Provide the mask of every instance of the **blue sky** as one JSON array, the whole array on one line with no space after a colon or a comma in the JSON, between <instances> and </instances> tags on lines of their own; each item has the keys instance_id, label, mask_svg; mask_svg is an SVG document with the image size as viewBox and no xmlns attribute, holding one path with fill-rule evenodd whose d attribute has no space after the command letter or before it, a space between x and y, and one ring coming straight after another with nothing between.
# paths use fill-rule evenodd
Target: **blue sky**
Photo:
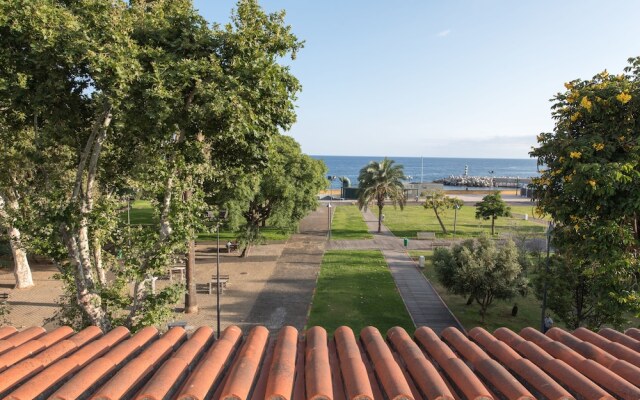
<instances>
[{"instance_id":1,"label":"blue sky","mask_svg":"<svg viewBox=\"0 0 640 400\"><path fill-rule=\"evenodd\" d=\"M629 57L640 56L640 1L515 1L460 1L264 0L259 2L266 11L287 10L287 21L305 46L290 67L304 87L297 100L298 121L289 132L301 145L304 152L316 155L416 156L502 158L527 158L537 134L553 130L549 99L564 88L562 83L578 78L589 78L605 69L612 73L621 73ZM195 0L195 6L208 21L226 23L235 4L233 0Z\"/></svg>"}]
</instances>

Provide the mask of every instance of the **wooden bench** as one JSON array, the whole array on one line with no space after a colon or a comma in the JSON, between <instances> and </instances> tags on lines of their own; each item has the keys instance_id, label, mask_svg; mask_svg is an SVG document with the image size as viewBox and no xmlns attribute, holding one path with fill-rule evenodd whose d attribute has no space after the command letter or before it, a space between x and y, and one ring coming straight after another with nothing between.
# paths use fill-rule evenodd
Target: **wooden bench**
<instances>
[{"instance_id":1,"label":"wooden bench","mask_svg":"<svg viewBox=\"0 0 640 400\"><path fill-rule=\"evenodd\" d=\"M423 239L430 240L434 240L436 239L436 235L435 232L417 232L417 239L425 240Z\"/></svg>"},{"instance_id":2,"label":"wooden bench","mask_svg":"<svg viewBox=\"0 0 640 400\"><path fill-rule=\"evenodd\" d=\"M213 275L211 280L208 285L209 287L209 294L212 294L213 288L215 286L216 286L220 289L220 293L222 293L226 287L229 280L229 275L227 274L221 275L223 274L219 275L219 281L216 276L217 275Z\"/></svg>"},{"instance_id":3,"label":"wooden bench","mask_svg":"<svg viewBox=\"0 0 640 400\"><path fill-rule=\"evenodd\" d=\"M7 293L0 293L0 305L3 305L7 303L9 296L9 294Z\"/></svg>"}]
</instances>

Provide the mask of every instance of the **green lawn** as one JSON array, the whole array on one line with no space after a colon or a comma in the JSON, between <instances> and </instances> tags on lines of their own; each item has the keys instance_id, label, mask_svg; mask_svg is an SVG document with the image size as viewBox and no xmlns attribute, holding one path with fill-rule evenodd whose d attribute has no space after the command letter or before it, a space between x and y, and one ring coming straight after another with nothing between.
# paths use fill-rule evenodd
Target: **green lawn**
<instances>
[{"instance_id":1,"label":"green lawn","mask_svg":"<svg viewBox=\"0 0 640 400\"><path fill-rule=\"evenodd\" d=\"M144 225L157 223L158 219L154 214L154 211L151 205L151 202L146 200L137 200L131 203L130 207L131 206L129 214L131 225L137 225L144 224ZM127 211L121 214L125 222L127 221Z\"/></svg>"},{"instance_id":2,"label":"green lawn","mask_svg":"<svg viewBox=\"0 0 640 400\"><path fill-rule=\"evenodd\" d=\"M402 211L398 208L386 207L382 210L385 215L385 224L396 236L401 237L415 238L417 232L435 232L438 237L453 237L454 210L448 210L442 218L443 222L449 231L448 235L444 235L433 211L420 205L407 205ZM456 237L476 237L484 233L490 234L491 228L491 220L475 219L475 206L464 206L457 212ZM526 221L521 218L509 218L499 217L495 222L495 228L496 234L507 233L514 233L518 235L537 236L544 236L546 226L530 221Z\"/></svg>"},{"instance_id":3,"label":"green lawn","mask_svg":"<svg viewBox=\"0 0 640 400\"><path fill-rule=\"evenodd\" d=\"M151 205L151 202L146 200L137 200L131 203L130 216L130 223L133 225L141 225L154 224L158 222L158 218L154 215L154 211ZM263 227L261 231L267 241L274 241L287 240L291 234L284 233L276 229L269 227ZM220 239L223 243L237 238L237 232L221 229L220 234ZM198 240L205 241L216 240L216 233L198 233ZM123 221L127 222L127 211L125 210L121 215Z\"/></svg>"},{"instance_id":4,"label":"green lawn","mask_svg":"<svg viewBox=\"0 0 640 400\"><path fill-rule=\"evenodd\" d=\"M328 251L324 256L307 326L323 326L330 335L340 326L345 325L351 327L356 335L366 326L376 326L384 336L388 329L394 326L400 326L412 333L415 329L384 259L380 251Z\"/></svg>"},{"instance_id":5,"label":"green lawn","mask_svg":"<svg viewBox=\"0 0 640 400\"><path fill-rule=\"evenodd\" d=\"M433 251L411 251L410 256L417 260L420 255L425 255L425 263L424 274L453 313L467 330L477 326L482 326L491 331L501 327L506 327L517 332L527 326L536 328L540 327L541 307L539 302L532 293L525 297L517 297L510 301L495 300L489 308L483 325L479 311L479 306L475 303L469 306L466 305L467 298L462 296L450 294L438 281L432 263ZM511 316L511 311L514 303L518 304L518 313L516 317ZM558 321L555 326L559 326Z\"/></svg>"},{"instance_id":6,"label":"green lawn","mask_svg":"<svg viewBox=\"0 0 640 400\"><path fill-rule=\"evenodd\" d=\"M369 239L373 237L368 231L366 224L358 207L354 205L341 205L335 207L332 222L332 239L336 240L345 239Z\"/></svg>"}]
</instances>

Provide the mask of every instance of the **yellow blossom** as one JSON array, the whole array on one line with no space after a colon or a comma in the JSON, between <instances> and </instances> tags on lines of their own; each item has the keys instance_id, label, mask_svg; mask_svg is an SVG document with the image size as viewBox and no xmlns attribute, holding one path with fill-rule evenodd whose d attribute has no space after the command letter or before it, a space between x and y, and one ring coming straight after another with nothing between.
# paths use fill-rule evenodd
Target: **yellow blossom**
<instances>
[{"instance_id":1,"label":"yellow blossom","mask_svg":"<svg viewBox=\"0 0 640 400\"><path fill-rule=\"evenodd\" d=\"M579 95L577 92L572 91L567 97L567 101L570 103L573 103L578 99Z\"/></svg>"},{"instance_id":2,"label":"yellow blossom","mask_svg":"<svg viewBox=\"0 0 640 400\"><path fill-rule=\"evenodd\" d=\"M570 158L575 159L579 159L581 156L581 152L577 151L572 151L574 152L570 152Z\"/></svg>"},{"instance_id":3,"label":"yellow blossom","mask_svg":"<svg viewBox=\"0 0 640 400\"><path fill-rule=\"evenodd\" d=\"M632 96L625 92L624 92L617 95L616 98L618 100L623 104L625 104L631 100Z\"/></svg>"},{"instance_id":4,"label":"yellow blossom","mask_svg":"<svg viewBox=\"0 0 640 400\"><path fill-rule=\"evenodd\" d=\"M571 122L575 122L581 115L579 112L575 112L577 113L572 114L570 118Z\"/></svg>"},{"instance_id":5,"label":"yellow blossom","mask_svg":"<svg viewBox=\"0 0 640 400\"><path fill-rule=\"evenodd\" d=\"M568 83L564 83L565 88L568 90L569 90L573 89L574 85L570 82L566 82Z\"/></svg>"},{"instance_id":6,"label":"yellow blossom","mask_svg":"<svg viewBox=\"0 0 640 400\"><path fill-rule=\"evenodd\" d=\"M594 180L589 180L586 182L590 185L591 185L592 188L595 188L596 184L596 181Z\"/></svg>"},{"instance_id":7,"label":"yellow blossom","mask_svg":"<svg viewBox=\"0 0 640 400\"><path fill-rule=\"evenodd\" d=\"M562 156L560 156L558 160L558 161L562 163L563 161L564 163L565 158Z\"/></svg>"},{"instance_id":8,"label":"yellow blossom","mask_svg":"<svg viewBox=\"0 0 640 400\"><path fill-rule=\"evenodd\" d=\"M591 111L592 105L591 101L586 97L588 96L584 96L581 101L580 105L588 111Z\"/></svg>"},{"instance_id":9,"label":"yellow blossom","mask_svg":"<svg viewBox=\"0 0 640 400\"><path fill-rule=\"evenodd\" d=\"M565 182L571 182L572 180L572 175L568 175L564 177Z\"/></svg>"},{"instance_id":10,"label":"yellow blossom","mask_svg":"<svg viewBox=\"0 0 640 400\"><path fill-rule=\"evenodd\" d=\"M579 226L580 225L576 224L574 226L575 231L578 232L579 230Z\"/></svg>"},{"instance_id":11,"label":"yellow blossom","mask_svg":"<svg viewBox=\"0 0 640 400\"><path fill-rule=\"evenodd\" d=\"M604 147L605 147L603 143L595 143L592 146L596 151L600 151L604 149Z\"/></svg>"},{"instance_id":12,"label":"yellow blossom","mask_svg":"<svg viewBox=\"0 0 640 400\"><path fill-rule=\"evenodd\" d=\"M625 136L623 135L621 136L620 137L619 135L618 140L621 142L625 140Z\"/></svg>"}]
</instances>

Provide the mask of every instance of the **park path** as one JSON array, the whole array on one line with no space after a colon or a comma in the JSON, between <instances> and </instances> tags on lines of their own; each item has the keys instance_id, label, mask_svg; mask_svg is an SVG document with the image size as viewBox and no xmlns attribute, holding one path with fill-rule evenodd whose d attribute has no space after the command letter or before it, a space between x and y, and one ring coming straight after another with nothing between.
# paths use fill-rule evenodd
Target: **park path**
<instances>
[{"instance_id":1,"label":"park path","mask_svg":"<svg viewBox=\"0 0 640 400\"><path fill-rule=\"evenodd\" d=\"M419 269L404 247L402 238L397 238L383 223L380 234L377 230L377 216L368 210L363 212L364 219L370 233L374 235L374 239L351 241L334 241L328 247L334 249L380 249L386 261L407 309L416 327L427 326L439 334L443 329L452 326L464 331L464 329L445 304L430 283ZM425 240L411 240L409 244L409 249L432 249L435 241Z\"/></svg>"},{"instance_id":2,"label":"park path","mask_svg":"<svg viewBox=\"0 0 640 400\"><path fill-rule=\"evenodd\" d=\"M272 331L277 330L286 325L290 325L300 330L304 329L315 289L327 239L327 218L323 206L307 216L300 222L299 233L292 235L286 243L265 288L259 294L243 325L247 328L258 325L264 325Z\"/></svg>"}]
</instances>

